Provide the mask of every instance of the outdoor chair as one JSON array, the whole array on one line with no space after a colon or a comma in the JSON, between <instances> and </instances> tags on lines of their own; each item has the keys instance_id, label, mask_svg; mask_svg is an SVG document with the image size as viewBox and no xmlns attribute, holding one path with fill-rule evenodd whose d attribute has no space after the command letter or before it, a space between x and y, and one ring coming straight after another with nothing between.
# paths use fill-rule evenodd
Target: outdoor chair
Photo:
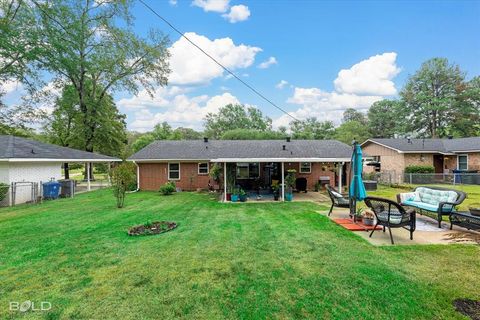
<instances>
[{"instance_id":1,"label":"outdoor chair","mask_svg":"<svg viewBox=\"0 0 480 320\"><path fill-rule=\"evenodd\" d=\"M376 217L376 224L369 236L370 238L378 225L383 226L383 232L385 232L385 228L388 227L391 241L392 244L394 244L391 228L398 228L402 227L410 232L410 240L413 240L413 233L416 227L416 218L414 209L409 209L407 210L399 204L394 201L387 199L375 197L368 197L364 199L365 204L373 211Z\"/></svg>"},{"instance_id":2,"label":"outdoor chair","mask_svg":"<svg viewBox=\"0 0 480 320\"><path fill-rule=\"evenodd\" d=\"M328 215L329 217L334 207L345 208L350 208L350 201L348 195L339 193L338 191L329 185L326 185L326 189L330 198L332 202L332 204Z\"/></svg>"}]
</instances>

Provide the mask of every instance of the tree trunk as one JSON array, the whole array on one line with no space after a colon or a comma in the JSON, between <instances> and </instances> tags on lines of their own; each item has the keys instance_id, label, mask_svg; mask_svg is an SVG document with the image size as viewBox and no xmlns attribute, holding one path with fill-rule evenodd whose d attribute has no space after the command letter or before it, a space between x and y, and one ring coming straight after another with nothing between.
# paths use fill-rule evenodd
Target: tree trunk
<instances>
[{"instance_id":1,"label":"tree trunk","mask_svg":"<svg viewBox=\"0 0 480 320\"><path fill-rule=\"evenodd\" d=\"M90 163L89 169L90 173L90 181L94 181L95 179L93 173L93 165L94 164ZM87 165L85 164L84 180L85 180L86 182L88 177L86 167L87 169Z\"/></svg>"},{"instance_id":2,"label":"tree trunk","mask_svg":"<svg viewBox=\"0 0 480 320\"><path fill-rule=\"evenodd\" d=\"M68 163L64 163L64 173L65 179L69 179L69 165Z\"/></svg>"}]
</instances>

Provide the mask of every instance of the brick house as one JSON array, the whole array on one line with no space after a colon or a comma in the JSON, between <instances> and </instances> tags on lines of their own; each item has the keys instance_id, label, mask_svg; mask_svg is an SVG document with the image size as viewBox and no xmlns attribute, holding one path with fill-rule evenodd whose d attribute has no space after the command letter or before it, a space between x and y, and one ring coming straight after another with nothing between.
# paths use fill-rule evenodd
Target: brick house
<instances>
[{"instance_id":1,"label":"brick house","mask_svg":"<svg viewBox=\"0 0 480 320\"><path fill-rule=\"evenodd\" d=\"M334 140L261 140L204 140L156 141L128 158L138 166L138 185L141 190L156 190L168 181L174 181L177 187L186 190L208 189L214 187L221 188L226 193L229 186L227 182L227 169L234 176L235 184L240 186L246 190L253 190L259 188L266 190L270 188L272 181L283 182L288 169L296 169L296 178L305 178L307 182L307 190L313 190L320 179L338 187L345 186L352 150L350 146ZM209 175L211 167L216 163L222 167L223 181L216 185Z\"/></svg>"},{"instance_id":2,"label":"brick house","mask_svg":"<svg viewBox=\"0 0 480 320\"><path fill-rule=\"evenodd\" d=\"M448 174L457 169L464 170L480 170L480 137L471 137L469 138L447 139L385 139L375 138L369 139L361 145L365 154L372 158L372 166L366 167L365 171L389 172L396 177L403 177L405 168L411 165L428 165L434 167L435 173L440 174Z\"/></svg>"}]
</instances>

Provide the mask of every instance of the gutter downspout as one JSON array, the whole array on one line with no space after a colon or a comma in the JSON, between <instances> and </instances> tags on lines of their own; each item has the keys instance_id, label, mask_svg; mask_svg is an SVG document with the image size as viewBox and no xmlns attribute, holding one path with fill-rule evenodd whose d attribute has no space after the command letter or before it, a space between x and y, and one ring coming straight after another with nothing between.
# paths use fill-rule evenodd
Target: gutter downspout
<instances>
[{"instance_id":1,"label":"gutter downspout","mask_svg":"<svg viewBox=\"0 0 480 320\"><path fill-rule=\"evenodd\" d=\"M135 161L131 161L136 165L137 169L137 188L135 190L131 191L127 191L126 193L128 193L128 194L137 192L141 189L139 188L140 184L140 170L138 165Z\"/></svg>"}]
</instances>

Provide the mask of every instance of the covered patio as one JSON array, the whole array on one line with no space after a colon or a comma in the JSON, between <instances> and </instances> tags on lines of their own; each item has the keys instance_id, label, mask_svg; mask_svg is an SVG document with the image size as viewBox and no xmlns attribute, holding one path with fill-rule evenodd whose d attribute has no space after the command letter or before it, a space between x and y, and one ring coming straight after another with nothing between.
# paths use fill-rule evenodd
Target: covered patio
<instances>
[{"instance_id":1,"label":"covered patio","mask_svg":"<svg viewBox=\"0 0 480 320\"><path fill-rule=\"evenodd\" d=\"M295 171L296 184L294 187L297 196L298 191L313 191L317 187L326 184L333 185L342 190L349 179L348 172L350 158L320 158L307 157L303 158L222 158L212 159L211 162L219 164L222 168L223 174L222 180L223 189L222 200L226 202L230 201L228 196L233 193L235 189L243 189L248 196L250 200L274 201L272 185L278 185L279 189L279 201L286 201L286 195L289 187L286 178L289 172ZM299 182L303 186L296 188Z\"/></svg>"}]
</instances>

